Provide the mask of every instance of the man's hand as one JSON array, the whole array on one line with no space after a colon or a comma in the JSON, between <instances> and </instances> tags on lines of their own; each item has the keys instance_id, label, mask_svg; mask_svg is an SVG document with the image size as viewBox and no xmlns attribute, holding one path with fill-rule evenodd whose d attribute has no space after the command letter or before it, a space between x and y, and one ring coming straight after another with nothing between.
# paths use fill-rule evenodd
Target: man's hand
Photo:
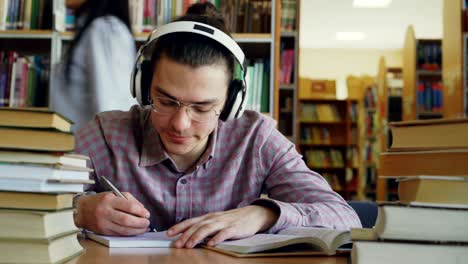
<instances>
[{"instance_id":1,"label":"man's hand","mask_svg":"<svg viewBox=\"0 0 468 264\"><path fill-rule=\"evenodd\" d=\"M81 227L99 234L119 236L127 236L138 235L146 232L149 225L149 219L150 214L141 203L134 198L130 193L126 192L123 193L127 199L115 196L112 192L105 192L94 195L80 196L76 202L76 213L74 219L77 227Z\"/></svg>"},{"instance_id":2,"label":"man's hand","mask_svg":"<svg viewBox=\"0 0 468 264\"><path fill-rule=\"evenodd\" d=\"M178 234L182 234L175 243L175 247L180 248L184 247L189 248L193 248L207 237L213 236L208 242L208 246L214 246L228 239L237 239L247 237L253 235L259 231L263 231L271 227L277 221L278 215L274 210L266 207L255 205L251 205L245 207L222 212L211 213L198 217L186 220L171 227L168 231L168 236L174 236Z\"/></svg>"}]
</instances>

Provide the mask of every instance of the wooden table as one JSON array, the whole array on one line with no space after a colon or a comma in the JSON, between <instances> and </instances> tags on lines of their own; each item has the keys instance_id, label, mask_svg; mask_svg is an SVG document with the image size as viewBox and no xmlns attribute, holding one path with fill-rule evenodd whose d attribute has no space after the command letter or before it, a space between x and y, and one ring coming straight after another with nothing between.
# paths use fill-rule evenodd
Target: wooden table
<instances>
[{"instance_id":1,"label":"wooden table","mask_svg":"<svg viewBox=\"0 0 468 264\"><path fill-rule=\"evenodd\" d=\"M204 249L198 249L150 248L108 248L90 240L81 239L80 242L85 249L85 253L71 260L66 264L83 264L102 263L125 264L150 263L173 264L191 263L198 264L206 264L217 263L228 264L251 263L264 263L311 264L346 264L348 261L348 257L293 257L243 258L236 258L208 250Z\"/></svg>"}]
</instances>

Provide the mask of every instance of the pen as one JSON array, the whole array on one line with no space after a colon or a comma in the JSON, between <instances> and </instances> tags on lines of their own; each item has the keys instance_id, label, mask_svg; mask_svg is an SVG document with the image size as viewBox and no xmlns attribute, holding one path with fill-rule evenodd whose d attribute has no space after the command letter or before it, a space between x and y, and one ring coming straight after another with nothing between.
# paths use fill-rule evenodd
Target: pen
<instances>
[{"instance_id":1,"label":"pen","mask_svg":"<svg viewBox=\"0 0 468 264\"><path fill-rule=\"evenodd\" d=\"M103 184L111 191L118 197L120 197L128 200L127 197L126 197L112 184L105 176L101 175L99 181ZM150 232L157 232L156 228L155 228L150 224L149 226Z\"/></svg>"}]
</instances>

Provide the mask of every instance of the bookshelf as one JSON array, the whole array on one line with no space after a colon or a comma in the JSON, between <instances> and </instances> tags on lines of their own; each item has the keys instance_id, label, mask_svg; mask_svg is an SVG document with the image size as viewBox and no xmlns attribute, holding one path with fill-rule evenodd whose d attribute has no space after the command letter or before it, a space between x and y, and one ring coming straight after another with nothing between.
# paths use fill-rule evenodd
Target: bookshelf
<instances>
[{"instance_id":1,"label":"bookshelf","mask_svg":"<svg viewBox=\"0 0 468 264\"><path fill-rule=\"evenodd\" d=\"M251 84L251 91L262 91L264 99L257 92L256 103L252 102L250 108L259 110L272 116L276 116L276 91L280 85L275 82L279 67L277 43L280 37L279 22L280 2L275 0L265 0L261 1L244 1L244 5L228 8L232 1L216 1L222 11L230 11L226 15L234 29L242 24L242 29L233 34L233 37L243 49L250 63L249 67L256 63L263 62L263 73L255 69L261 79ZM65 31L65 0L52 0L52 8L53 24L49 29L31 30L0 30L0 50L5 51L12 50L24 55L40 54L46 57L48 67L47 94L54 93L49 81L54 73L55 65L60 62L69 42L74 36L73 32ZM146 40L149 32L139 31L133 32L137 46ZM247 8L248 12L253 17L244 16L241 23L240 19L232 18L239 12L244 12L243 8ZM175 10L169 10L163 17L168 21L178 15ZM163 21L153 20L154 24L153 28ZM152 30L140 25L136 27L148 31ZM45 106L49 106L47 95L45 95ZM181 10L177 6L173 6L174 9ZM153 3L163 3L158 0ZM262 12L260 17L256 12ZM255 79L251 75L249 79Z\"/></svg>"},{"instance_id":2,"label":"bookshelf","mask_svg":"<svg viewBox=\"0 0 468 264\"><path fill-rule=\"evenodd\" d=\"M299 150L303 156L306 163L312 170L318 172L329 182L333 189L339 193L346 199L351 199L356 197L358 191L359 173L359 160L358 113L359 102L356 100L345 100L310 98L298 98L298 121L297 138Z\"/></svg>"},{"instance_id":3,"label":"bookshelf","mask_svg":"<svg viewBox=\"0 0 468 264\"><path fill-rule=\"evenodd\" d=\"M361 133L362 143L361 147L362 153L362 168L361 187L365 197L375 201L375 194L377 178L378 164L378 157L380 150L380 135L379 137L380 129L380 108L377 91L377 85L372 85L365 88L362 100L362 128Z\"/></svg>"},{"instance_id":4,"label":"bookshelf","mask_svg":"<svg viewBox=\"0 0 468 264\"><path fill-rule=\"evenodd\" d=\"M467 17L466 4L466 0L443 0L443 41L442 45L443 59L442 70L443 74L444 92L444 117L448 118L453 117L467 116L468 112L468 105L467 72L467 44L468 35L466 26Z\"/></svg>"},{"instance_id":5,"label":"bookshelf","mask_svg":"<svg viewBox=\"0 0 468 264\"><path fill-rule=\"evenodd\" d=\"M388 148L390 139L389 136L388 122L402 121L402 91L403 87L402 68L395 68L387 67L385 60L382 56L379 62L379 66L377 78L377 90L380 115L380 130L379 128L380 148L381 152L385 152ZM393 180L388 180L380 179L377 177L374 196L378 201L391 200L395 200L396 198L397 183ZM377 167L377 176L380 175L380 166Z\"/></svg>"},{"instance_id":6,"label":"bookshelf","mask_svg":"<svg viewBox=\"0 0 468 264\"><path fill-rule=\"evenodd\" d=\"M444 111L444 89L442 83L442 40L438 39L416 39L413 27L409 26L406 33L403 51L403 75L404 83L403 96L404 100L403 105L403 120L442 118Z\"/></svg>"},{"instance_id":7,"label":"bookshelf","mask_svg":"<svg viewBox=\"0 0 468 264\"><path fill-rule=\"evenodd\" d=\"M299 20L300 0L279 0L281 6L280 17L280 31L279 45L280 43L279 53L277 57L280 61L280 65L278 71L279 85L279 89L276 93L275 108L276 113L275 118L278 122L278 129L293 142L297 141L296 137L297 119L297 102L298 80L299 26Z\"/></svg>"}]
</instances>

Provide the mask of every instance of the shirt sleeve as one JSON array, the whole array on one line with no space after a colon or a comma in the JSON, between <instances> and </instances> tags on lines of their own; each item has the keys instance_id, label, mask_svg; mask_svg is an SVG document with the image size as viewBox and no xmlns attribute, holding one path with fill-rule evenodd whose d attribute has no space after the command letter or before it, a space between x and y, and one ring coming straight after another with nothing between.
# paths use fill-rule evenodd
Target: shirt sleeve
<instances>
[{"instance_id":1,"label":"shirt sleeve","mask_svg":"<svg viewBox=\"0 0 468 264\"><path fill-rule=\"evenodd\" d=\"M130 89L130 78L135 59L135 47L133 37L125 25L116 18L112 17L103 17L93 22L87 33L86 40L88 43L89 50L86 54L86 59L88 84L95 97L96 109L98 113L103 111L116 110L127 110L137 101L131 96Z\"/></svg>"},{"instance_id":2,"label":"shirt sleeve","mask_svg":"<svg viewBox=\"0 0 468 264\"><path fill-rule=\"evenodd\" d=\"M340 195L333 191L325 179L317 173L312 171L307 167L300 154L296 151L295 146L276 129L273 127L267 134L259 147L258 158L261 171L265 171L266 175L264 182L264 186L270 199L258 199L252 203L271 207L279 212L279 217L277 221L267 232L274 233L286 228L303 226L308 227L325 227L335 229L346 230L356 227L361 227L360 220L355 212Z\"/></svg>"}]
</instances>

